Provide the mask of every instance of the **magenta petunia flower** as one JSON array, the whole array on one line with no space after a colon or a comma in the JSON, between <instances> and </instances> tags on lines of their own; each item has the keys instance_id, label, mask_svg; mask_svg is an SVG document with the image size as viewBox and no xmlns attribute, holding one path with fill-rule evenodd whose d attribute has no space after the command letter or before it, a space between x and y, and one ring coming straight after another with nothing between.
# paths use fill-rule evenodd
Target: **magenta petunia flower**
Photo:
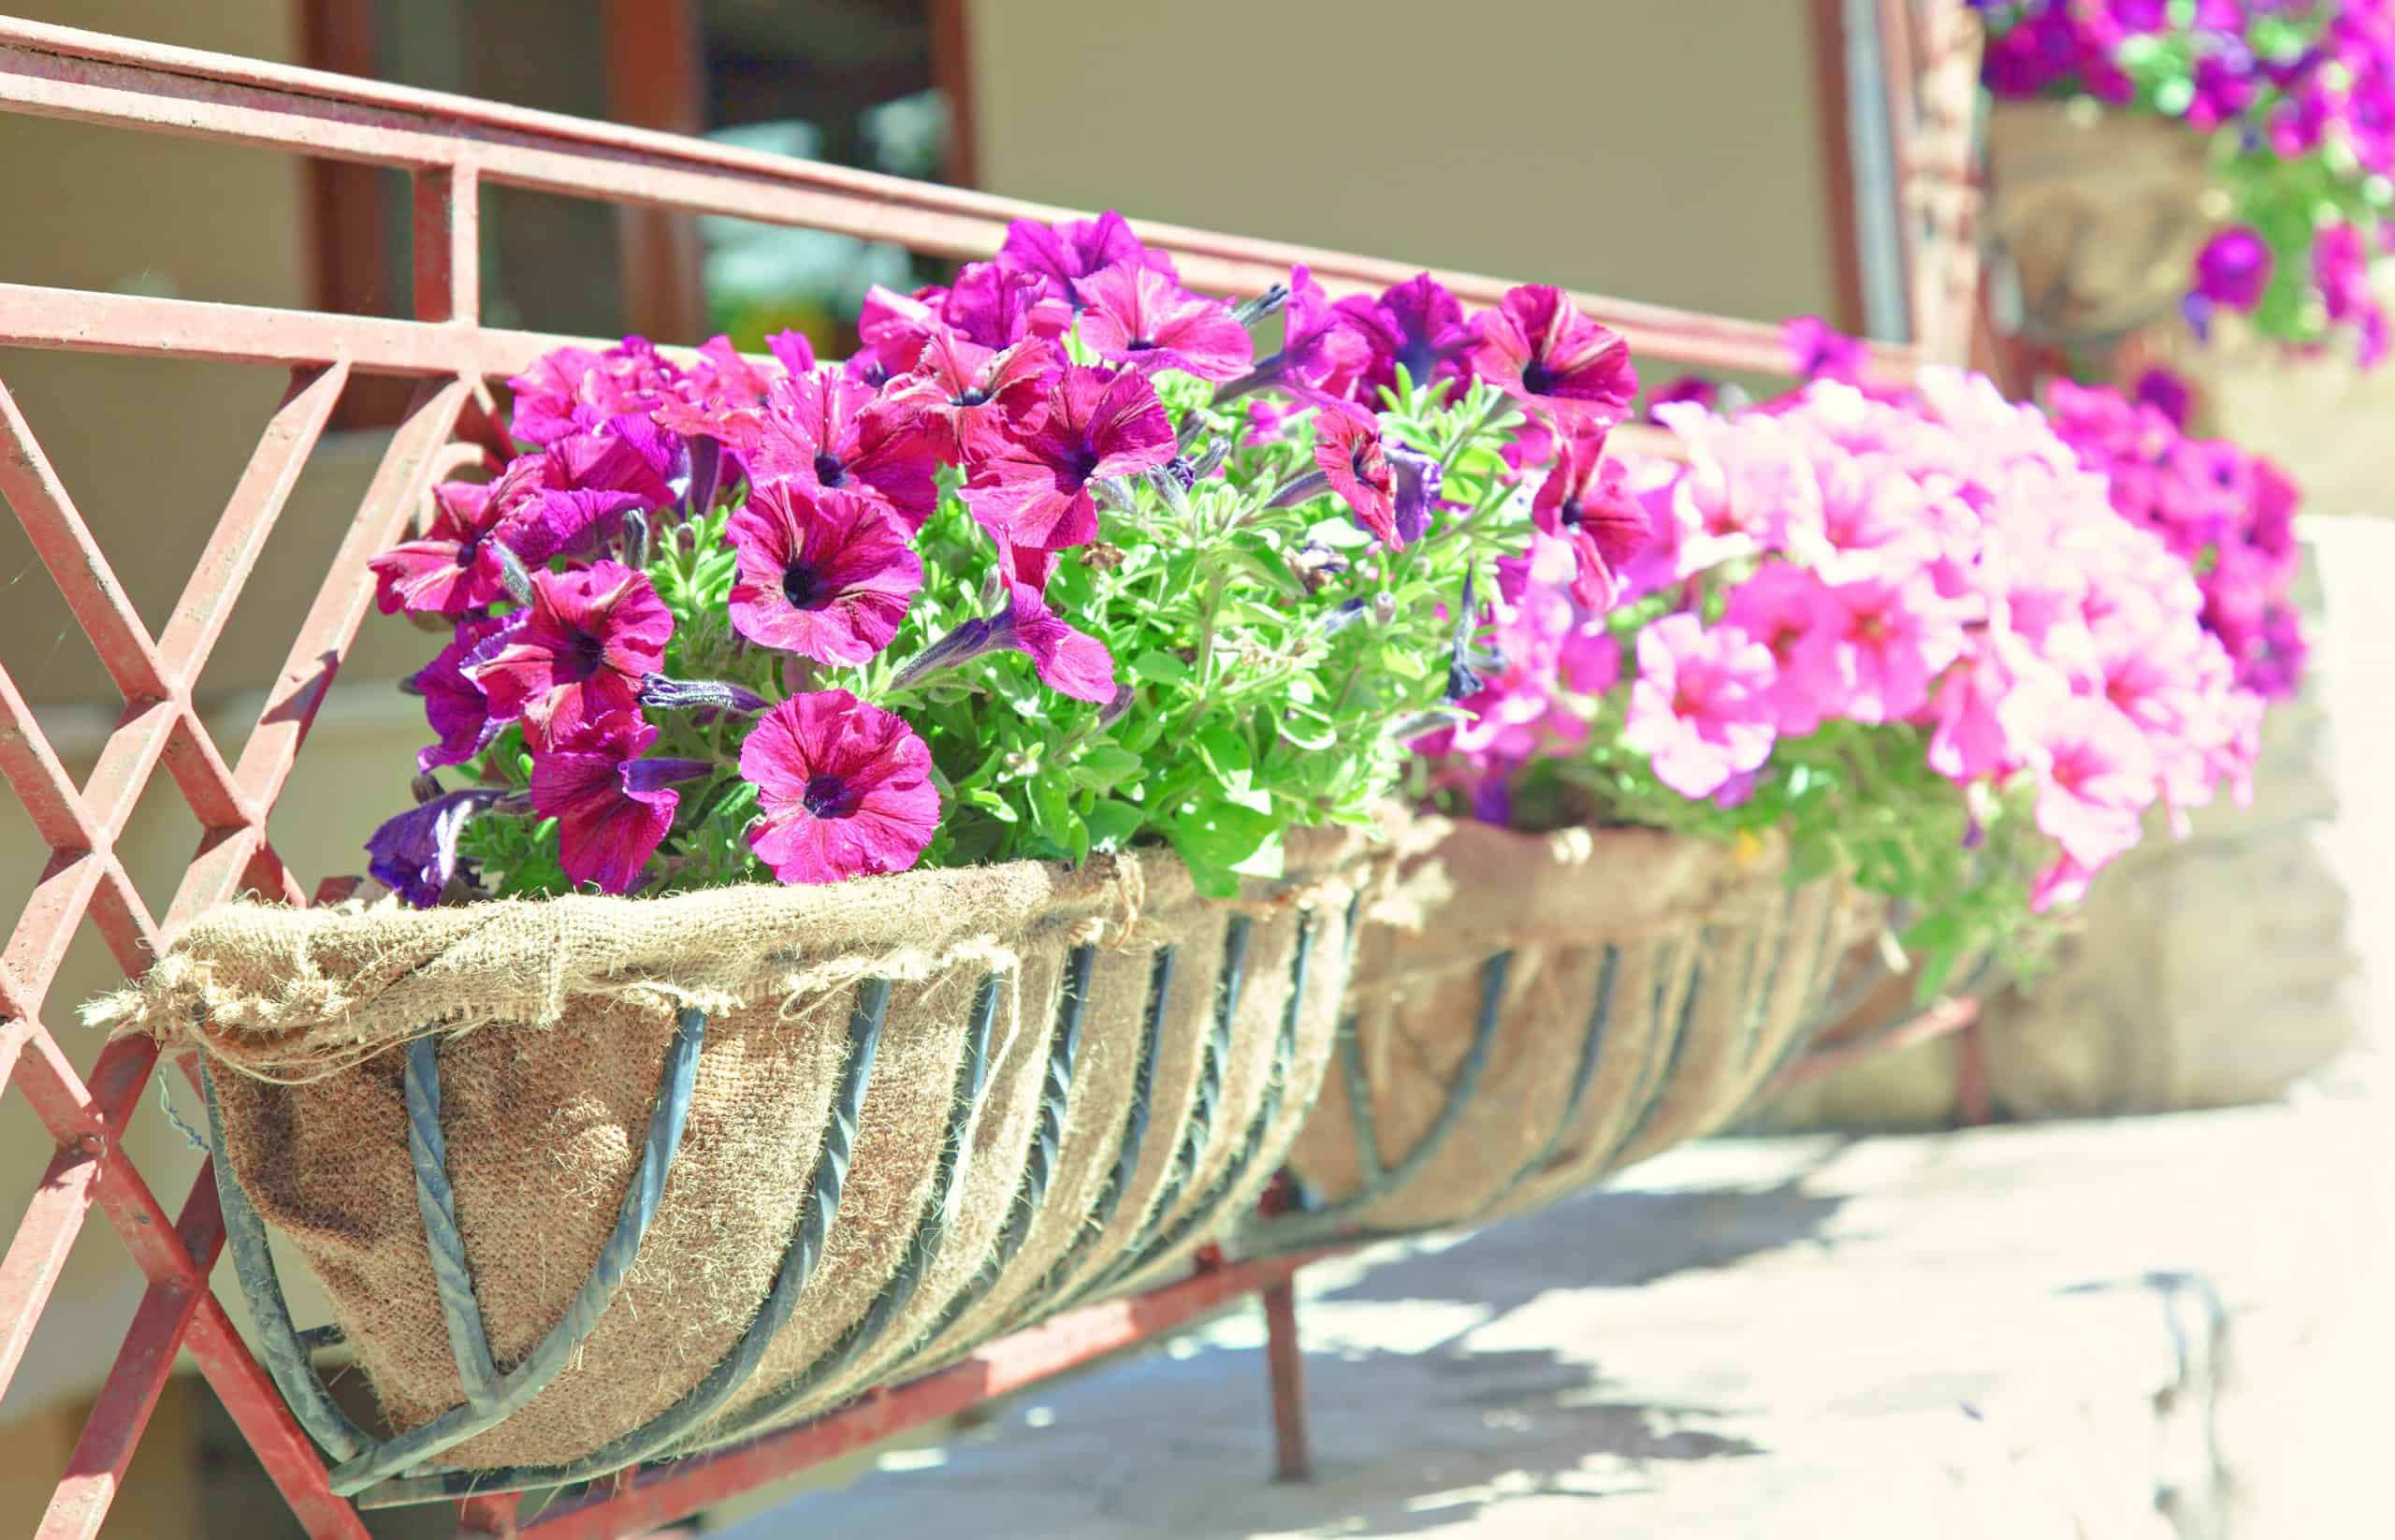
<instances>
[{"instance_id":1,"label":"magenta petunia flower","mask_svg":"<svg viewBox=\"0 0 2395 1540\"><path fill-rule=\"evenodd\" d=\"M936 508L936 457L930 440L908 411L881 401L876 389L829 368L779 380L770 388L755 438L748 446L753 472L760 479L780 478L822 490L871 494L887 502L910 531L920 529Z\"/></svg>"},{"instance_id":2,"label":"magenta petunia flower","mask_svg":"<svg viewBox=\"0 0 2395 1540\"><path fill-rule=\"evenodd\" d=\"M1352 393L1366 404L1378 403L1382 390L1394 388L1398 366L1402 365L1416 387L1437 400L1447 387L1468 384L1473 370L1467 357L1481 337L1477 326L1467 318L1455 296L1426 272L1384 290L1378 297L1350 296L1333 307L1348 337L1347 349L1360 348L1361 357L1348 371L1353 383L1336 375L1323 382L1323 388L1336 394Z\"/></svg>"},{"instance_id":3,"label":"magenta petunia flower","mask_svg":"<svg viewBox=\"0 0 2395 1540\"><path fill-rule=\"evenodd\" d=\"M878 501L844 492L811 489L793 482L767 482L757 487L727 524L726 537L738 552L737 573L729 599L733 630L754 643L833 664L862 664L886 647L922 582L922 567L898 517Z\"/></svg>"},{"instance_id":4,"label":"magenta petunia flower","mask_svg":"<svg viewBox=\"0 0 2395 1540\"><path fill-rule=\"evenodd\" d=\"M1570 542L1577 565L1571 593L1583 607L1598 610L1611 608L1619 588L1618 574L1652 539L1651 520L1645 504L1629 490L1621 462L1604 459L1604 435L1601 431L1577 433L1562 441L1553 467L1533 498L1532 519L1538 530Z\"/></svg>"},{"instance_id":5,"label":"magenta petunia flower","mask_svg":"<svg viewBox=\"0 0 2395 1540\"><path fill-rule=\"evenodd\" d=\"M1008 605L995 617L967 619L908 662L895 679L895 688L906 689L933 675L994 651L1017 650L1030 658L1041 681L1063 694L1096 704L1110 703L1116 690L1112 658L1101 641L1073 628L1048 607L1039 587L1009 575Z\"/></svg>"},{"instance_id":6,"label":"magenta petunia flower","mask_svg":"<svg viewBox=\"0 0 2395 1540\"><path fill-rule=\"evenodd\" d=\"M463 671L486 692L492 712L523 718L536 734L555 735L588 719L633 708L644 676L658 670L674 620L647 576L613 560L602 560L578 573L534 572L531 599L523 627L497 654Z\"/></svg>"},{"instance_id":7,"label":"magenta petunia flower","mask_svg":"<svg viewBox=\"0 0 2395 1540\"><path fill-rule=\"evenodd\" d=\"M913 865L935 834L940 812L938 792L928 779L932 761L928 748L902 719L839 690L799 694L781 702L757 722L741 747L740 774L758 787L762 817L748 833L751 847L781 881L823 884L864 874L902 871Z\"/></svg>"},{"instance_id":8,"label":"magenta petunia flower","mask_svg":"<svg viewBox=\"0 0 2395 1540\"><path fill-rule=\"evenodd\" d=\"M2208 241L2195 258L2195 294L2212 304L2241 312L2253 310L2268 288L2275 260L2268 242L2251 226L2238 225L2222 231Z\"/></svg>"},{"instance_id":9,"label":"magenta petunia flower","mask_svg":"<svg viewBox=\"0 0 2395 1540\"><path fill-rule=\"evenodd\" d=\"M1376 419L1359 411L1330 402L1316 414L1314 460L1331 487L1354 512L1358 521L1386 545L1396 549L1403 544L1396 524L1396 485Z\"/></svg>"},{"instance_id":10,"label":"magenta petunia flower","mask_svg":"<svg viewBox=\"0 0 2395 1540\"><path fill-rule=\"evenodd\" d=\"M1716 408L1720 397L1720 388L1714 382L1701 375L1691 374L1681 376L1658 388L1649 396L1646 408L1646 418L1651 423L1659 423L1662 420L1657 415L1658 409L1682 402L1691 403L1709 412Z\"/></svg>"},{"instance_id":11,"label":"magenta petunia flower","mask_svg":"<svg viewBox=\"0 0 2395 1540\"><path fill-rule=\"evenodd\" d=\"M539 447L589 429L594 423L620 415L646 415L672 398L685 385L685 374L645 339L633 335L601 353L568 346L550 353L507 382L511 395L510 436Z\"/></svg>"},{"instance_id":12,"label":"magenta petunia flower","mask_svg":"<svg viewBox=\"0 0 2395 1540\"><path fill-rule=\"evenodd\" d=\"M422 538L404 542L370 559L368 564L376 576L376 603L383 613L413 612L458 616L496 603L505 587L495 539L507 512L499 484L445 482L434 488L435 516Z\"/></svg>"},{"instance_id":13,"label":"magenta petunia flower","mask_svg":"<svg viewBox=\"0 0 2395 1540\"><path fill-rule=\"evenodd\" d=\"M1145 372L1162 369L1177 370L1214 383L1233 380L1246 371L1254 361L1253 339L1226 305L1185 293L1173 279L1151 269L1125 264L1102 269L1083 279L1079 286L1087 307L1080 321L1080 338L1107 361Z\"/></svg>"},{"instance_id":14,"label":"magenta petunia flower","mask_svg":"<svg viewBox=\"0 0 2395 1540\"><path fill-rule=\"evenodd\" d=\"M623 893L637 886L646 864L671 828L680 799L671 783L705 775L713 768L706 761L643 758L660 732L632 712L619 712L581 722L551 738L535 755L529 792L535 813L558 819L559 864L574 883L596 883L605 893Z\"/></svg>"},{"instance_id":15,"label":"magenta petunia flower","mask_svg":"<svg viewBox=\"0 0 2395 1540\"><path fill-rule=\"evenodd\" d=\"M1052 550L1084 545L1097 536L1096 510L1087 487L1094 478L1125 476L1168 463L1177 451L1174 428L1152 384L1139 373L1069 366L1046 394L1044 414L1001 453L978 467L968 487L968 501L980 522L1005 531L1013 544Z\"/></svg>"},{"instance_id":16,"label":"magenta petunia flower","mask_svg":"<svg viewBox=\"0 0 2395 1540\"><path fill-rule=\"evenodd\" d=\"M1011 418L1036 399L1040 386L1060 366L1054 346L1036 341L995 352L943 332L925 344L918 369L888 385L883 400L911 415L928 436L935 455L949 463L970 467L1005 449Z\"/></svg>"},{"instance_id":17,"label":"magenta petunia flower","mask_svg":"<svg viewBox=\"0 0 2395 1540\"><path fill-rule=\"evenodd\" d=\"M1150 269L1177 283L1179 274L1168 257L1141 244L1119 212L1109 211L1093 219L1045 225L1025 219L1012 223L995 259L999 266L1036 275L1041 280L1045 292L1078 310L1085 304L1080 287L1081 281L1107 268L1124 264Z\"/></svg>"},{"instance_id":18,"label":"magenta petunia flower","mask_svg":"<svg viewBox=\"0 0 2395 1540\"><path fill-rule=\"evenodd\" d=\"M1781 344L1787 350L1794 374L1804 381L1825 380L1860 386L1866 377L1869 356L1864 342L1839 332L1820 317L1801 316L1783 321L1780 329Z\"/></svg>"},{"instance_id":19,"label":"magenta petunia flower","mask_svg":"<svg viewBox=\"0 0 2395 1540\"><path fill-rule=\"evenodd\" d=\"M1758 769L1769 754L1776 736L1768 696L1774 674L1770 652L1737 628L1722 624L1707 631L1696 616L1682 612L1667 616L1641 630L1636 641L1637 673L1621 737L1626 746L1648 756L1657 777L1689 798L1709 798L1737 776Z\"/></svg>"},{"instance_id":20,"label":"magenta petunia flower","mask_svg":"<svg viewBox=\"0 0 2395 1540\"><path fill-rule=\"evenodd\" d=\"M1604 427L1620 421L1636 393L1638 381L1625 343L1615 332L1587 317L1560 289L1546 285L1519 285L1508 291L1500 307L1481 315L1482 339L1471 356L1479 373L1526 403L1557 414Z\"/></svg>"},{"instance_id":21,"label":"magenta petunia flower","mask_svg":"<svg viewBox=\"0 0 2395 1540\"><path fill-rule=\"evenodd\" d=\"M463 671L496 655L524 625L523 611L502 617L469 617L460 621L451 642L425 667L408 677L402 688L424 698L427 718L439 740L418 751L417 763L419 773L465 763L480 754L513 718L492 712L486 691Z\"/></svg>"}]
</instances>

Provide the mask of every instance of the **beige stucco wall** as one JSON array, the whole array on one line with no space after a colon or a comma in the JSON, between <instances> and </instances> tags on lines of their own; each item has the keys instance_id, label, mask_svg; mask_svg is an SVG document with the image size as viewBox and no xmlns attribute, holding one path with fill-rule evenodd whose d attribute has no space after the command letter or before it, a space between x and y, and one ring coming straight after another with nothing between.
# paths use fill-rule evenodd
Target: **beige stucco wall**
<instances>
[{"instance_id":1,"label":"beige stucco wall","mask_svg":"<svg viewBox=\"0 0 2395 1540\"><path fill-rule=\"evenodd\" d=\"M1146 0L978 0L970 13L980 179L990 191L1510 277L1559 283L1636 299L1765 319L1825 310L1834 292L1806 6L1788 0L1217 0L1198 7Z\"/></svg>"}]
</instances>

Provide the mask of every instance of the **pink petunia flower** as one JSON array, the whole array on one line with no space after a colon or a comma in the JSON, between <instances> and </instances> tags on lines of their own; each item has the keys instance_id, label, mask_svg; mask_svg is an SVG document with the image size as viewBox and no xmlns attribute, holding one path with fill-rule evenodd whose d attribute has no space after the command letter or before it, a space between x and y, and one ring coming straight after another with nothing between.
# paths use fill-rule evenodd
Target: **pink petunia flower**
<instances>
[{"instance_id":1,"label":"pink petunia flower","mask_svg":"<svg viewBox=\"0 0 2395 1540\"><path fill-rule=\"evenodd\" d=\"M1803 668L1820 670L1834 683L1840 716L1862 723L1902 721L1926 705L1930 682L1963 652L1964 632L1952 605L1923 577L1896 581L1876 578L1824 587L1822 619L1801 646Z\"/></svg>"},{"instance_id":2,"label":"pink petunia flower","mask_svg":"<svg viewBox=\"0 0 2395 1540\"><path fill-rule=\"evenodd\" d=\"M1777 734L1793 738L1813 733L1823 720L1837 714L1841 703L1838 683L1832 671L1821 665L1822 654L1809 640L1837 615L1818 576L1790 562L1765 561L1729 592L1723 618L1764 647L1774 660L1775 677L1766 694Z\"/></svg>"},{"instance_id":3,"label":"pink petunia flower","mask_svg":"<svg viewBox=\"0 0 2395 1540\"><path fill-rule=\"evenodd\" d=\"M550 738L535 754L529 791L535 813L558 819L559 864L574 883L595 883L606 893L624 893L637 886L646 863L670 830L681 798L672 783L707 775L713 767L705 761L644 758L660 733L636 714L624 711L584 721Z\"/></svg>"},{"instance_id":4,"label":"pink petunia flower","mask_svg":"<svg viewBox=\"0 0 2395 1540\"><path fill-rule=\"evenodd\" d=\"M1000 266L1038 276L1046 293L1079 310L1086 305L1080 289L1081 281L1106 269L1125 264L1150 269L1177 283L1178 273L1168 256L1142 245L1120 213L1109 211L1093 219L1043 225L1026 219L1012 222L995 259Z\"/></svg>"},{"instance_id":5,"label":"pink petunia flower","mask_svg":"<svg viewBox=\"0 0 2395 1540\"><path fill-rule=\"evenodd\" d=\"M2039 828L2060 845L2065 854L2090 871L2099 869L2138 842L2142 811L2156 799L2156 769L2153 753L2134 722L2106 702L2078 695L2054 703L2038 727L2042 762L2033 814Z\"/></svg>"},{"instance_id":6,"label":"pink petunia flower","mask_svg":"<svg viewBox=\"0 0 2395 1540\"><path fill-rule=\"evenodd\" d=\"M613 560L600 560L584 571L558 574L544 570L532 574L530 604L522 629L497 654L462 671L488 696L491 712L523 718L534 732L554 736L588 719L634 708L643 676L659 669L674 620L647 576Z\"/></svg>"},{"instance_id":7,"label":"pink petunia flower","mask_svg":"<svg viewBox=\"0 0 2395 1540\"><path fill-rule=\"evenodd\" d=\"M1038 277L987 262L966 264L951 287L926 286L907 297L877 284L868 289L858 323L862 353L870 355L888 375L904 374L918 366L924 349L936 335L998 351L1027 341L1052 341L1072 327L1073 312L1064 301L1047 297Z\"/></svg>"},{"instance_id":8,"label":"pink petunia flower","mask_svg":"<svg viewBox=\"0 0 2395 1540\"><path fill-rule=\"evenodd\" d=\"M371 558L367 565L376 575L376 603L383 613L411 612L458 616L494 603L505 587L495 539L507 511L495 485L446 481L434 488L435 516L422 538L402 543Z\"/></svg>"},{"instance_id":9,"label":"pink petunia flower","mask_svg":"<svg viewBox=\"0 0 2395 1540\"><path fill-rule=\"evenodd\" d=\"M1096 478L1125 476L1168 463L1177 450L1173 425L1150 382L1140 374L1074 366L1065 370L1051 388L1037 425L1017 435L1004 451L978 466L968 487L968 501L980 522L1005 531L1013 543L1052 550L1080 545L1096 538L1099 527L1088 485Z\"/></svg>"},{"instance_id":10,"label":"pink petunia flower","mask_svg":"<svg viewBox=\"0 0 2395 1540\"><path fill-rule=\"evenodd\" d=\"M759 485L727 524L726 538L739 553L729 609L734 631L754 643L833 664L855 665L868 661L889 644L922 582L922 566L896 516L879 501L844 492L811 490L792 481Z\"/></svg>"},{"instance_id":11,"label":"pink petunia flower","mask_svg":"<svg viewBox=\"0 0 2395 1540\"><path fill-rule=\"evenodd\" d=\"M1036 399L1042 383L1060 367L1057 351L1048 342L1024 342L997 353L943 332L927 342L916 370L889 383L883 400L909 414L928 436L935 454L948 463L969 467L1004 449L1011 418Z\"/></svg>"},{"instance_id":12,"label":"pink petunia flower","mask_svg":"<svg viewBox=\"0 0 2395 1540\"><path fill-rule=\"evenodd\" d=\"M1586 316L1560 289L1546 285L1519 285L1508 291L1500 307L1481 315L1482 339L1471 356L1477 371L1526 404L1598 428L1620 422L1637 391L1637 377L1622 338Z\"/></svg>"},{"instance_id":13,"label":"pink petunia flower","mask_svg":"<svg viewBox=\"0 0 2395 1540\"><path fill-rule=\"evenodd\" d=\"M1358 521L1386 545L1394 548L1403 545L1396 522L1396 487L1394 474L1384 448L1377 420L1358 411L1334 403L1326 405L1316 415L1314 460L1331 487L1355 513Z\"/></svg>"},{"instance_id":14,"label":"pink petunia flower","mask_svg":"<svg viewBox=\"0 0 2395 1540\"><path fill-rule=\"evenodd\" d=\"M912 531L920 529L936 508L936 458L930 438L908 410L883 401L876 390L831 368L777 380L770 388L752 440L746 445L758 478L779 478L821 490L870 494L885 501Z\"/></svg>"},{"instance_id":15,"label":"pink petunia flower","mask_svg":"<svg viewBox=\"0 0 2395 1540\"><path fill-rule=\"evenodd\" d=\"M1080 319L1081 339L1108 362L1146 372L1174 369L1214 383L1234 380L1254 363L1253 339L1226 305L1187 293L1170 277L1142 266L1118 265L1092 273L1078 284L1086 307Z\"/></svg>"},{"instance_id":16,"label":"pink petunia flower","mask_svg":"<svg viewBox=\"0 0 2395 1540\"><path fill-rule=\"evenodd\" d=\"M1621 738L1626 746L1648 756L1658 778L1689 798L1709 798L1738 775L1757 769L1768 756L1776 736L1768 696L1775 674L1770 652L1741 631L1724 624L1706 630L1696 616L1677 612L1648 625L1637 636L1638 670Z\"/></svg>"},{"instance_id":17,"label":"pink petunia flower","mask_svg":"<svg viewBox=\"0 0 2395 1540\"><path fill-rule=\"evenodd\" d=\"M938 791L928 781L932 760L928 748L902 719L838 690L798 694L778 704L757 722L741 747L740 772L757 787L762 818L748 832L751 847L781 881L824 884L867 874L902 871L913 865L935 834L940 812Z\"/></svg>"},{"instance_id":18,"label":"pink petunia flower","mask_svg":"<svg viewBox=\"0 0 2395 1540\"><path fill-rule=\"evenodd\" d=\"M1532 520L1537 529L1568 541L1575 551L1576 566L1573 597L1587 609L1610 609L1619 590L1618 573L1648 545L1653 531L1647 509L1630 490L1621 462L1604 458L1604 438L1603 432L1581 432L1562 440L1554 465L1532 499Z\"/></svg>"}]
</instances>

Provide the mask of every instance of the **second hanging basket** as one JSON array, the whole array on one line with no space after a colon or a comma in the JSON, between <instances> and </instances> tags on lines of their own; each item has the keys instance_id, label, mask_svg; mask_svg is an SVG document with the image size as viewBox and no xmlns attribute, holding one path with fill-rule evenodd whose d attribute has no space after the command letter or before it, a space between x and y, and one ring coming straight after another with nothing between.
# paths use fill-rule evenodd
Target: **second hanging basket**
<instances>
[{"instance_id":1,"label":"second hanging basket","mask_svg":"<svg viewBox=\"0 0 2395 1540\"><path fill-rule=\"evenodd\" d=\"M1305 1206L1253 1224L1242 1238L1250 1251L1479 1223L1557 1200L1620 1167L1727 1124L1809 1039L1853 942L1878 926L1882 909L1837 879L1791 885L1780 850L1765 845L1746 851L1647 829L1611 829L1528 835L1483 824L1424 820L1412 828L1390 886L1368 905L1333 1063L1322 1095L1289 1155Z\"/></svg>"}]
</instances>

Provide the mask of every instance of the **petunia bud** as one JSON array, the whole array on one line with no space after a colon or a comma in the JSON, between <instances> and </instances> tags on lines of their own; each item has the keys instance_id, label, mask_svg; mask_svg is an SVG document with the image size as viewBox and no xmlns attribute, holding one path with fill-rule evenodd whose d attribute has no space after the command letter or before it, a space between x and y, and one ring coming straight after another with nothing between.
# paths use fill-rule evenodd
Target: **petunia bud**
<instances>
[{"instance_id":1,"label":"petunia bud","mask_svg":"<svg viewBox=\"0 0 2395 1540\"><path fill-rule=\"evenodd\" d=\"M638 699L643 706L661 710L710 710L726 711L747 715L762 711L771 704L763 697L741 686L728 682L678 680L652 672L643 678Z\"/></svg>"},{"instance_id":2,"label":"petunia bud","mask_svg":"<svg viewBox=\"0 0 2395 1540\"><path fill-rule=\"evenodd\" d=\"M1287 284L1276 282L1266 290L1234 308L1233 316L1243 327L1250 327L1281 311L1290 297L1290 290Z\"/></svg>"},{"instance_id":3,"label":"petunia bud","mask_svg":"<svg viewBox=\"0 0 2395 1540\"><path fill-rule=\"evenodd\" d=\"M638 509L626 510L622 517L626 564L635 569L646 568L649 553L649 527L646 514Z\"/></svg>"},{"instance_id":4,"label":"petunia bud","mask_svg":"<svg viewBox=\"0 0 2395 1540\"><path fill-rule=\"evenodd\" d=\"M502 583L510 596L519 604L530 605L532 600L531 577L522 559L504 542L493 541L488 545L496 557L501 572Z\"/></svg>"}]
</instances>

